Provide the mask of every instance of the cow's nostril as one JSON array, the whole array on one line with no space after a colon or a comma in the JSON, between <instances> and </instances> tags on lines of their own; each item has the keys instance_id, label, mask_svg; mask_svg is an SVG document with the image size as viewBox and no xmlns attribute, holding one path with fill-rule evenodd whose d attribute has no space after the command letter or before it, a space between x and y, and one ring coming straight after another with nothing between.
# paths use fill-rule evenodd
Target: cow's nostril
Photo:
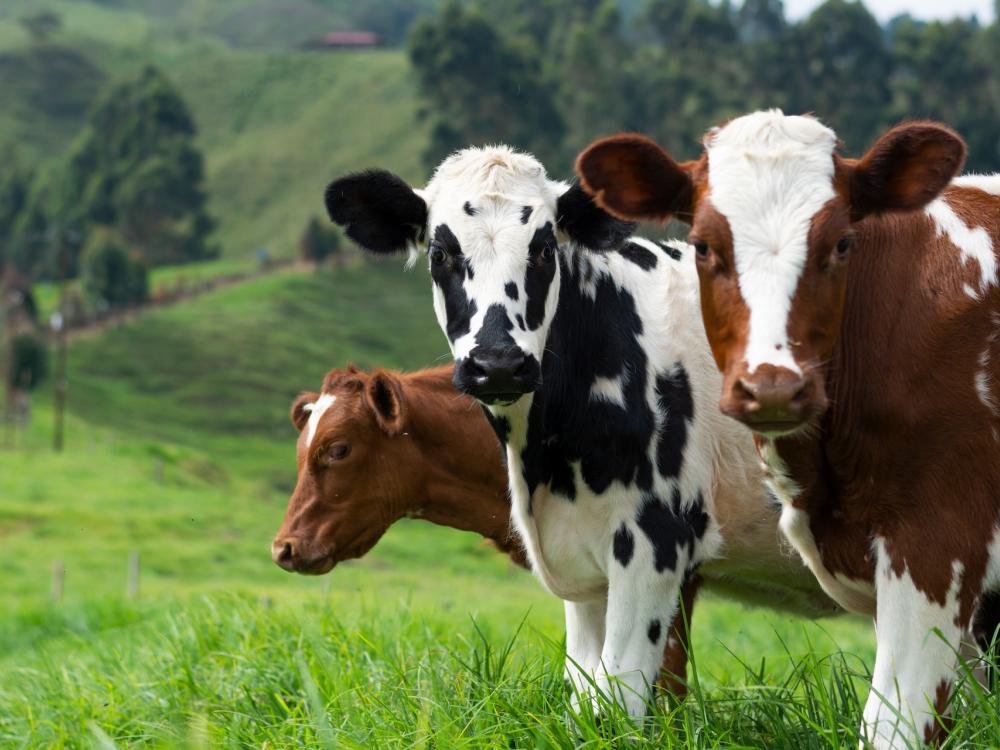
<instances>
[{"instance_id":1,"label":"cow's nostril","mask_svg":"<svg viewBox=\"0 0 1000 750\"><path fill-rule=\"evenodd\" d=\"M290 542L286 542L282 547L279 553L279 561L286 562L292 558L293 554L293 550L292 546Z\"/></svg>"},{"instance_id":2,"label":"cow's nostril","mask_svg":"<svg viewBox=\"0 0 1000 750\"><path fill-rule=\"evenodd\" d=\"M740 377L734 385L733 389L737 398L744 402L753 402L757 400L759 388L755 383L744 377Z\"/></svg>"},{"instance_id":3,"label":"cow's nostril","mask_svg":"<svg viewBox=\"0 0 1000 750\"><path fill-rule=\"evenodd\" d=\"M468 374L474 377L485 377L487 373L483 366L474 358L470 357L467 361L466 366Z\"/></svg>"}]
</instances>

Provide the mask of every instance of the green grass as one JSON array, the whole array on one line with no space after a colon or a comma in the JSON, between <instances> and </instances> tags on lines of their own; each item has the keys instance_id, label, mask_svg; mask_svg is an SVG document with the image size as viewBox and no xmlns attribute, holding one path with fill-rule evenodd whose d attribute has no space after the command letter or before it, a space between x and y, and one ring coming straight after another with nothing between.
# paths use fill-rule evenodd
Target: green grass
<instances>
[{"instance_id":1,"label":"green grass","mask_svg":"<svg viewBox=\"0 0 1000 750\"><path fill-rule=\"evenodd\" d=\"M717 654L704 647L704 634L696 629L698 679L691 698L675 708L666 704L641 726L635 727L616 708L606 705L600 726L589 716L572 716L561 677L562 652L558 624L534 611L520 617L498 617L491 611L471 616L465 603L434 607L379 589L356 595L318 595L293 603L230 595L198 596L165 604L137 607L106 601L54 616L67 626L61 639L5 661L7 680L0 690L0 740L8 747L128 747L565 748L835 748L855 746L866 670L856 659L839 654L826 658L777 646L777 654ZM990 698L970 686L957 701L958 722L944 747L988 747L1000 740L997 712ZM717 681L706 666L709 655L713 664L732 667L736 682ZM800 626L784 623L780 629L790 632Z\"/></svg>"}]
</instances>

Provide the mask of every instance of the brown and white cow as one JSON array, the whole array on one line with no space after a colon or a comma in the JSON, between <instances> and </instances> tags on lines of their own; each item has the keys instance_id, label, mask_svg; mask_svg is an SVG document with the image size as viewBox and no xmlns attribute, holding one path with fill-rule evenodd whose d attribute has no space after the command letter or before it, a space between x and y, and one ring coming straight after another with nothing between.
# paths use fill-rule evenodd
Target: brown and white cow
<instances>
[{"instance_id":1,"label":"brown and white cow","mask_svg":"<svg viewBox=\"0 0 1000 750\"><path fill-rule=\"evenodd\" d=\"M953 178L965 159L965 144L951 129L929 122L904 123L886 132L860 160L840 156L834 132L815 119L768 111L743 116L708 132L700 159L679 163L643 135L623 134L594 142L577 160L583 184L604 208L623 218L663 221L673 216L690 224L699 273L703 317L715 359L724 376L720 409L754 429L773 489L785 503L780 525L826 591L847 609L876 616L878 646L871 693L864 711L863 733L876 747L899 747L934 738L955 677L957 648L979 608L979 624L994 623L1000 582L1000 291L997 262L1000 245L1000 176Z\"/></svg>"},{"instance_id":2,"label":"brown and white cow","mask_svg":"<svg viewBox=\"0 0 1000 750\"><path fill-rule=\"evenodd\" d=\"M498 439L475 399L453 389L453 365L406 374L379 369L369 374L351 367L327 373L321 393L304 393L294 402L290 416L299 433L297 447L298 481L272 548L273 560L285 570L307 574L325 574L341 561L364 556L396 520L410 516L484 536L521 566L526 566L525 555L510 527L511 504ZM810 617L834 614L838 611L791 552L783 547L775 531L778 507L762 499L767 513L748 512L746 501L722 493L717 507L723 525L725 557L706 565L682 589L684 611L689 620L699 586L747 603L760 604ZM674 617L672 638L666 638L660 679L674 695L684 695L688 643L685 617ZM578 603L566 602L567 666L585 663L595 645L585 629L576 627Z\"/></svg>"}]
</instances>

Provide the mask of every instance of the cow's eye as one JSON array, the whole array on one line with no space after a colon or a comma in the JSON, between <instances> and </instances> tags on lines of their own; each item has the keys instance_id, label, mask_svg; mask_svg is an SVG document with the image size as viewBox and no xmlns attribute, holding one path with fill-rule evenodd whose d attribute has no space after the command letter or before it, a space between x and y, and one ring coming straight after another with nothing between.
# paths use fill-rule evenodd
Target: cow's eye
<instances>
[{"instance_id":1,"label":"cow's eye","mask_svg":"<svg viewBox=\"0 0 1000 750\"><path fill-rule=\"evenodd\" d=\"M348 443L341 443L343 442L330 445L325 452L325 460L328 464L345 459L351 453L351 445Z\"/></svg>"},{"instance_id":2,"label":"cow's eye","mask_svg":"<svg viewBox=\"0 0 1000 750\"><path fill-rule=\"evenodd\" d=\"M447 254L444 249L438 246L432 246L429 252L431 263L434 265L441 265L447 260Z\"/></svg>"},{"instance_id":3,"label":"cow's eye","mask_svg":"<svg viewBox=\"0 0 1000 750\"><path fill-rule=\"evenodd\" d=\"M849 237L842 237L837 243L835 247L835 255L839 260L843 260L847 258L854 243L853 238Z\"/></svg>"},{"instance_id":4,"label":"cow's eye","mask_svg":"<svg viewBox=\"0 0 1000 750\"><path fill-rule=\"evenodd\" d=\"M550 262L554 259L556 251L556 247L553 243L549 243L544 245L541 252L541 259L545 262Z\"/></svg>"},{"instance_id":5,"label":"cow's eye","mask_svg":"<svg viewBox=\"0 0 1000 750\"><path fill-rule=\"evenodd\" d=\"M709 245L705 242L701 240L693 240L692 243L698 260L705 260L709 257L710 251Z\"/></svg>"}]
</instances>

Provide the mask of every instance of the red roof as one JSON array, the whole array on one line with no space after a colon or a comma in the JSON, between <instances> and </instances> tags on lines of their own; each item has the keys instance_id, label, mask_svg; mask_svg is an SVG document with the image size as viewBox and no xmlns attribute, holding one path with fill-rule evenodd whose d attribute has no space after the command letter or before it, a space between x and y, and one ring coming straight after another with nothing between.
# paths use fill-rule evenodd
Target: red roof
<instances>
[{"instance_id":1,"label":"red roof","mask_svg":"<svg viewBox=\"0 0 1000 750\"><path fill-rule=\"evenodd\" d=\"M374 32L358 31L339 31L327 33L323 38L323 42L328 45L343 46L373 46L377 44L378 40L377 36Z\"/></svg>"}]
</instances>

